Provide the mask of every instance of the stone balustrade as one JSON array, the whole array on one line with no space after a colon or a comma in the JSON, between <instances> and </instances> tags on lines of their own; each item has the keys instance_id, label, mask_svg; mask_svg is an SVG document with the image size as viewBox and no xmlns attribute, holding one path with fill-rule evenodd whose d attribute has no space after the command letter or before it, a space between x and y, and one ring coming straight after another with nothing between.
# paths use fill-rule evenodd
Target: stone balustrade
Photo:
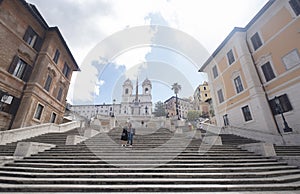
<instances>
[{"instance_id":1,"label":"stone balustrade","mask_svg":"<svg viewBox=\"0 0 300 194\"><path fill-rule=\"evenodd\" d=\"M1 131L0 134L0 145L5 145L5 144L14 142L40 135L52 132L56 132L61 133L77 128L81 127L81 122L79 121L73 121L75 122L71 122L58 125L57 124L49 123L38 125L26 127L15 129L5 131Z\"/></svg>"}]
</instances>

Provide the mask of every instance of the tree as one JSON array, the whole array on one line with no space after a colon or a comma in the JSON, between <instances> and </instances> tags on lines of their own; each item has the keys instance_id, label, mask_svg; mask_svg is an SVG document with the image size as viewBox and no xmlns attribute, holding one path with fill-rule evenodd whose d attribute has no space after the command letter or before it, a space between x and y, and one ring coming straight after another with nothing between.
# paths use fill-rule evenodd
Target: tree
<instances>
[{"instance_id":1,"label":"tree","mask_svg":"<svg viewBox=\"0 0 300 194\"><path fill-rule=\"evenodd\" d=\"M177 95L181 89L181 85L177 84L179 83L174 83L172 86L172 91L173 89L176 96L176 113L178 117L178 119L180 119L179 115L178 104L178 96Z\"/></svg>"},{"instance_id":2,"label":"tree","mask_svg":"<svg viewBox=\"0 0 300 194\"><path fill-rule=\"evenodd\" d=\"M166 116L165 104L163 102L159 101L156 103L155 102L154 114L156 117L165 116Z\"/></svg>"},{"instance_id":3,"label":"tree","mask_svg":"<svg viewBox=\"0 0 300 194\"><path fill-rule=\"evenodd\" d=\"M190 121L194 121L200 117L201 116L201 112L196 110L192 110L188 111L187 115L187 119Z\"/></svg>"}]
</instances>

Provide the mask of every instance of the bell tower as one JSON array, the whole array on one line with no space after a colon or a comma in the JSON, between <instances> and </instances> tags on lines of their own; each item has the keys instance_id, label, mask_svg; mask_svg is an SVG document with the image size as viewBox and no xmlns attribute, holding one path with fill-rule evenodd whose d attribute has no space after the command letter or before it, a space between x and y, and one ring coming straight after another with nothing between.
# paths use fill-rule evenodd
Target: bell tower
<instances>
[{"instance_id":1,"label":"bell tower","mask_svg":"<svg viewBox=\"0 0 300 194\"><path fill-rule=\"evenodd\" d=\"M123 87L123 96L127 96L128 97L132 95L133 87L131 80L128 79L124 82Z\"/></svg>"},{"instance_id":2,"label":"bell tower","mask_svg":"<svg viewBox=\"0 0 300 194\"><path fill-rule=\"evenodd\" d=\"M143 81L142 85L143 89L143 95L151 95L152 86L151 81L147 78Z\"/></svg>"}]
</instances>

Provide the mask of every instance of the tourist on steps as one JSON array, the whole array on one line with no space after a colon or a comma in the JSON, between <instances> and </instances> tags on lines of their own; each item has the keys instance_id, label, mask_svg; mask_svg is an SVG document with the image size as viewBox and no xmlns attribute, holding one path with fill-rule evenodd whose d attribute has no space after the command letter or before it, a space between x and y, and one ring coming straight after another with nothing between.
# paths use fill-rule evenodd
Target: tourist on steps
<instances>
[{"instance_id":1,"label":"tourist on steps","mask_svg":"<svg viewBox=\"0 0 300 194\"><path fill-rule=\"evenodd\" d=\"M131 147L132 147L133 141L134 132L134 128L132 128L132 124L131 124L130 120L127 121L128 133L128 140L127 144Z\"/></svg>"},{"instance_id":2,"label":"tourist on steps","mask_svg":"<svg viewBox=\"0 0 300 194\"><path fill-rule=\"evenodd\" d=\"M123 129L121 136L121 141L122 147L126 146L127 140L128 142L128 134L127 127L126 125Z\"/></svg>"}]
</instances>

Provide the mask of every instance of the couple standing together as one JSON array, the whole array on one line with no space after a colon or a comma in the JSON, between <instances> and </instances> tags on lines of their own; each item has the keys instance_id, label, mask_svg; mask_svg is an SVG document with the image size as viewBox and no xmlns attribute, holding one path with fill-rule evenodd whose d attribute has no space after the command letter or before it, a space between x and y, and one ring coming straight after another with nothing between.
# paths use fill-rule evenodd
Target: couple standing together
<instances>
[{"instance_id":1,"label":"couple standing together","mask_svg":"<svg viewBox=\"0 0 300 194\"><path fill-rule=\"evenodd\" d=\"M125 125L122 132L121 138L122 142L122 146L126 146L129 145L131 147L133 143L134 129L133 130L132 125L130 121L128 120Z\"/></svg>"}]
</instances>

